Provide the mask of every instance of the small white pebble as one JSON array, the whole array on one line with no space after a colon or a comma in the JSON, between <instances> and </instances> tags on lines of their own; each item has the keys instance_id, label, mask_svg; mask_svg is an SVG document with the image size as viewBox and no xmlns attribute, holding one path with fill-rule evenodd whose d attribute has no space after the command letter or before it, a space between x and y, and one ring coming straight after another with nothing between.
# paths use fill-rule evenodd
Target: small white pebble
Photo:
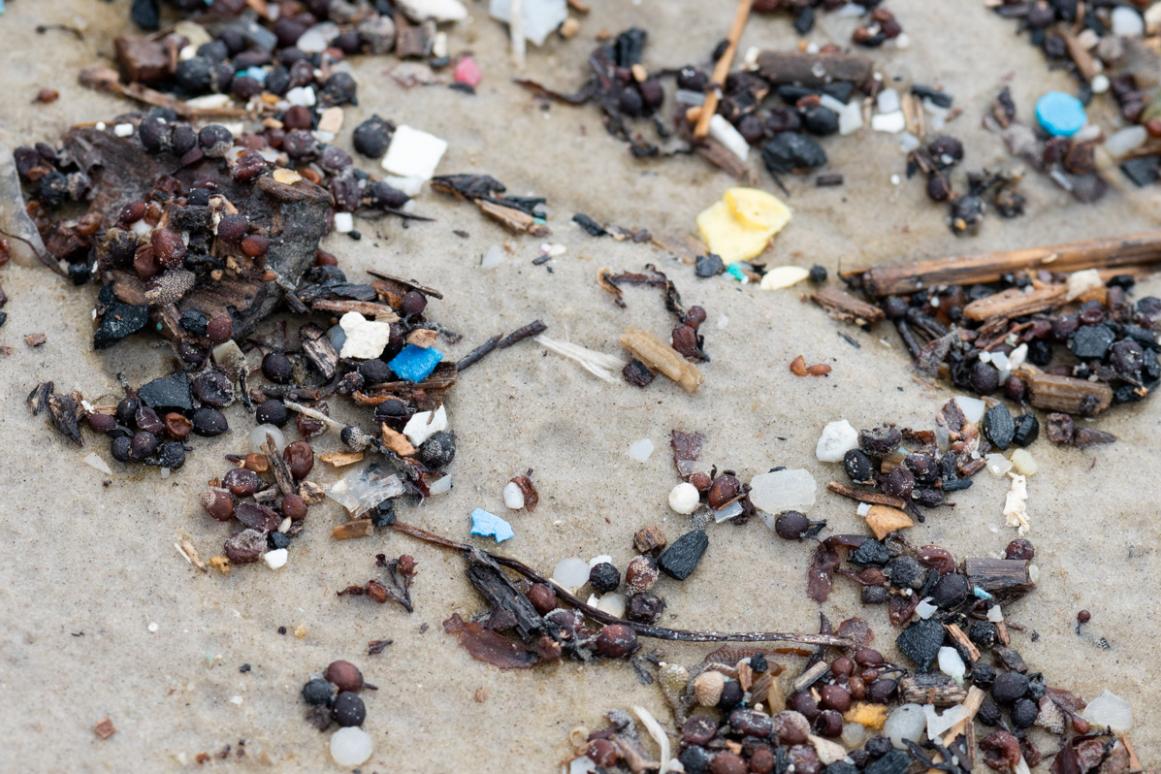
<instances>
[{"instance_id":1,"label":"small white pebble","mask_svg":"<svg viewBox=\"0 0 1161 774\"><path fill-rule=\"evenodd\" d=\"M524 508L525 504L525 498L522 490L516 483L510 481L505 486L503 490L503 499L506 507L511 510L520 510Z\"/></svg>"},{"instance_id":2,"label":"small white pebble","mask_svg":"<svg viewBox=\"0 0 1161 774\"><path fill-rule=\"evenodd\" d=\"M846 418L829 422L822 431L816 445L816 456L819 461L828 462L841 462L847 452L858 447L858 432Z\"/></svg>"},{"instance_id":3,"label":"small white pebble","mask_svg":"<svg viewBox=\"0 0 1161 774\"><path fill-rule=\"evenodd\" d=\"M132 136L134 132L134 128L132 124L128 123L121 123L114 126L113 132L116 137L125 138Z\"/></svg>"},{"instance_id":4,"label":"small white pebble","mask_svg":"<svg viewBox=\"0 0 1161 774\"><path fill-rule=\"evenodd\" d=\"M284 548L279 548L267 552L262 555L263 560L270 570L279 570L287 564L289 556L288 550Z\"/></svg>"},{"instance_id":5,"label":"small white pebble","mask_svg":"<svg viewBox=\"0 0 1161 774\"><path fill-rule=\"evenodd\" d=\"M860 503L856 510L858 516L865 518L871 509L871 505L868 503Z\"/></svg>"},{"instance_id":6,"label":"small white pebble","mask_svg":"<svg viewBox=\"0 0 1161 774\"><path fill-rule=\"evenodd\" d=\"M150 622L147 626L147 630L151 633L157 633L159 630L159 624L155 622Z\"/></svg>"},{"instance_id":7,"label":"small white pebble","mask_svg":"<svg viewBox=\"0 0 1161 774\"><path fill-rule=\"evenodd\" d=\"M560 560L555 566L551 579L566 590L572 591L584 585L588 580L590 569L589 564L582 559L575 557L571 557Z\"/></svg>"},{"instance_id":8,"label":"small white pebble","mask_svg":"<svg viewBox=\"0 0 1161 774\"><path fill-rule=\"evenodd\" d=\"M700 495L696 487L687 482L681 482L673 487L668 496L668 502L671 509L678 513L687 515L693 513L700 503Z\"/></svg>"},{"instance_id":9,"label":"small white pebble","mask_svg":"<svg viewBox=\"0 0 1161 774\"><path fill-rule=\"evenodd\" d=\"M955 648L946 646L942 646L938 652L938 663L940 671L949 676L958 683L962 683L966 671L966 667L961 656Z\"/></svg>"},{"instance_id":10,"label":"small white pebble","mask_svg":"<svg viewBox=\"0 0 1161 774\"><path fill-rule=\"evenodd\" d=\"M991 453L986 456L986 465L988 472L997 477L1003 477L1012 469L1013 465L1009 460L998 453Z\"/></svg>"},{"instance_id":11,"label":"small white pebble","mask_svg":"<svg viewBox=\"0 0 1161 774\"><path fill-rule=\"evenodd\" d=\"M336 212L334 215L334 224L335 230L339 233L349 233L354 230L353 214L346 212Z\"/></svg>"}]
</instances>

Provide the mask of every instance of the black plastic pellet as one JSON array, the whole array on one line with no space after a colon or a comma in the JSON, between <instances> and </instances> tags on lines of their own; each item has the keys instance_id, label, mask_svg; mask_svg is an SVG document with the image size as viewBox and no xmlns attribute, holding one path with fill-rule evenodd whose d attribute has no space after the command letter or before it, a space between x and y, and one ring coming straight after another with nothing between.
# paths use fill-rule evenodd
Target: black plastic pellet
<instances>
[{"instance_id":1,"label":"black plastic pellet","mask_svg":"<svg viewBox=\"0 0 1161 774\"><path fill-rule=\"evenodd\" d=\"M289 358L282 352L270 352L262 359L262 370L265 377L276 384L286 384L290 382L292 377L292 364Z\"/></svg>"},{"instance_id":2,"label":"black plastic pellet","mask_svg":"<svg viewBox=\"0 0 1161 774\"><path fill-rule=\"evenodd\" d=\"M285 425L289 418L289 412L285 405L281 400L275 399L269 399L258 405L256 409L255 414L255 418L258 424L272 424L279 427Z\"/></svg>"},{"instance_id":3,"label":"black plastic pellet","mask_svg":"<svg viewBox=\"0 0 1161 774\"><path fill-rule=\"evenodd\" d=\"M193 412L191 419L193 432L199 435L210 437L219 435L228 431L228 424L225 416L217 409L206 405Z\"/></svg>"},{"instance_id":4,"label":"black plastic pellet","mask_svg":"<svg viewBox=\"0 0 1161 774\"><path fill-rule=\"evenodd\" d=\"M809 272L809 278L812 283L819 284L824 283L828 277L828 273L825 267L816 264L812 266Z\"/></svg>"},{"instance_id":5,"label":"black plastic pellet","mask_svg":"<svg viewBox=\"0 0 1161 774\"><path fill-rule=\"evenodd\" d=\"M344 727L359 726L364 722L366 714L364 702L357 694L349 691L342 691L335 698L331 710L331 717L339 725Z\"/></svg>"},{"instance_id":6,"label":"black plastic pellet","mask_svg":"<svg viewBox=\"0 0 1161 774\"><path fill-rule=\"evenodd\" d=\"M592 589L599 594L603 594L615 591L620 584L620 573L614 565L608 562L602 562L593 566L590 571L589 582Z\"/></svg>"}]
</instances>

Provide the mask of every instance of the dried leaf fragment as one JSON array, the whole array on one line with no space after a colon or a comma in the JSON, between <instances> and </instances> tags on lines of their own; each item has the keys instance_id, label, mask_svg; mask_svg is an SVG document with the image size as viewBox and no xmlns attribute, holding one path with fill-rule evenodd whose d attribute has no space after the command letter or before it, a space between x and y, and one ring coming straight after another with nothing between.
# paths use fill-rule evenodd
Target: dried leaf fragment
<instances>
[{"instance_id":1,"label":"dried leaf fragment","mask_svg":"<svg viewBox=\"0 0 1161 774\"><path fill-rule=\"evenodd\" d=\"M320 454L319 459L323 462L336 467L345 467L359 462L364 459L364 452L360 451L355 452L339 451L333 451Z\"/></svg>"},{"instance_id":2,"label":"dried leaf fragment","mask_svg":"<svg viewBox=\"0 0 1161 774\"><path fill-rule=\"evenodd\" d=\"M332 533L332 538L339 540L344 540L368 537L372 535L374 531L374 527L371 519L355 519L339 525L333 528Z\"/></svg>"},{"instance_id":3,"label":"dried leaf fragment","mask_svg":"<svg viewBox=\"0 0 1161 774\"><path fill-rule=\"evenodd\" d=\"M105 740L109 738L115 734L117 730L110 718L106 717L94 726L94 732L100 739Z\"/></svg>"}]
</instances>

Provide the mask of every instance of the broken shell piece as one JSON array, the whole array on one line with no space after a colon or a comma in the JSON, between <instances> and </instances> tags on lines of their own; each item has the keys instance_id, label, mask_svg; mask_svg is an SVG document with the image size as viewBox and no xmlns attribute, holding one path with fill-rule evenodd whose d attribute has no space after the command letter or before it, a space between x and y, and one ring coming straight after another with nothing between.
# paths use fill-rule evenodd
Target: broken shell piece
<instances>
[{"instance_id":1,"label":"broken shell piece","mask_svg":"<svg viewBox=\"0 0 1161 774\"><path fill-rule=\"evenodd\" d=\"M809 276L809 271L803 267L789 266L778 266L767 272L761 280L760 287L764 290L776 290L790 287L803 281Z\"/></svg>"},{"instance_id":2,"label":"broken shell piece","mask_svg":"<svg viewBox=\"0 0 1161 774\"><path fill-rule=\"evenodd\" d=\"M693 684L694 696L698 705L705 707L711 707L716 706L720 699L725 685L725 678L722 673L712 669L703 672L694 679Z\"/></svg>"},{"instance_id":3,"label":"broken shell piece","mask_svg":"<svg viewBox=\"0 0 1161 774\"><path fill-rule=\"evenodd\" d=\"M399 125L393 134L390 146L381 163L383 169L393 175L405 178L415 178L425 181L431 178L448 147L448 142L433 135L406 125Z\"/></svg>"},{"instance_id":4,"label":"broken shell piece","mask_svg":"<svg viewBox=\"0 0 1161 774\"><path fill-rule=\"evenodd\" d=\"M985 403L979 399L961 395L955 396L954 400L969 423L977 423L982 419L986 409Z\"/></svg>"},{"instance_id":5,"label":"broken shell piece","mask_svg":"<svg viewBox=\"0 0 1161 774\"><path fill-rule=\"evenodd\" d=\"M816 456L819 461L828 462L838 462L842 461L847 451L858 447L858 431L845 419L830 422L824 427L816 445Z\"/></svg>"},{"instance_id":6,"label":"broken shell piece","mask_svg":"<svg viewBox=\"0 0 1161 774\"><path fill-rule=\"evenodd\" d=\"M1066 301L1072 301L1092 289L1102 287L1104 283L1097 269L1087 269L1069 274L1067 280L1067 290Z\"/></svg>"},{"instance_id":7,"label":"broken shell piece","mask_svg":"<svg viewBox=\"0 0 1161 774\"><path fill-rule=\"evenodd\" d=\"M403 433L412 444L417 447L422 445L427 439L436 433L447 429L448 423L445 407L441 405L434 412L430 411L418 412L411 417L404 428Z\"/></svg>"},{"instance_id":8,"label":"broken shell piece","mask_svg":"<svg viewBox=\"0 0 1161 774\"><path fill-rule=\"evenodd\" d=\"M825 767L842 760L846 757L847 753L844 747L837 743L812 734L807 737L814 747L819 760Z\"/></svg>"},{"instance_id":9,"label":"broken shell piece","mask_svg":"<svg viewBox=\"0 0 1161 774\"><path fill-rule=\"evenodd\" d=\"M1030 523L1027 511L1027 502L1028 498L1025 475L1010 473L1011 483L1009 491L1006 496L1003 512L1008 526L1016 527L1019 535L1024 536L1030 531Z\"/></svg>"},{"instance_id":10,"label":"broken shell piece","mask_svg":"<svg viewBox=\"0 0 1161 774\"><path fill-rule=\"evenodd\" d=\"M867 524L877 539L881 540L889 534L895 531L912 527L915 523L905 512L888 506L873 505L867 514L866 519Z\"/></svg>"},{"instance_id":11,"label":"broken shell piece","mask_svg":"<svg viewBox=\"0 0 1161 774\"><path fill-rule=\"evenodd\" d=\"M85 456L83 461L88 465L104 475L112 475L112 471L108 464L97 453L93 452Z\"/></svg>"},{"instance_id":12,"label":"broken shell piece","mask_svg":"<svg viewBox=\"0 0 1161 774\"><path fill-rule=\"evenodd\" d=\"M340 324L346 336L339 356L346 358L372 359L380 356L389 342L391 332L390 323L367 320L362 314L353 311L345 313L340 319Z\"/></svg>"}]
</instances>

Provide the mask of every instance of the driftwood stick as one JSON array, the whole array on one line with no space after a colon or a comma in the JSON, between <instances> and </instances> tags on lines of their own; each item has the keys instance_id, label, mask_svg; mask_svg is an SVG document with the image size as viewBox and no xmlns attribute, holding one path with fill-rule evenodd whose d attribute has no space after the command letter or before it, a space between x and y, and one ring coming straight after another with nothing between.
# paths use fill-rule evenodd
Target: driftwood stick
<instances>
[{"instance_id":1,"label":"driftwood stick","mask_svg":"<svg viewBox=\"0 0 1161 774\"><path fill-rule=\"evenodd\" d=\"M826 488L832 492L859 502L875 505L881 505L903 510L907 507L907 503L902 499L878 492L856 488L838 481L829 481Z\"/></svg>"},{"instance_id":2,"label":"driftwood stick","mask_svg":"<svg viewBox=\"0 0 1161 774\"><path fill-rule=\"evenodd\" d=\"M594 620L606 624L618 624L628 626L641 636L674 641L697 642L781 642L848 649L854 648L857 644L851 639L834 635L775 632L731 632L679 630L649 625L618 618L589 605L518 560L484 551L465 543L461 543L412 525L397 521L391 525L394 530L427 543L466 554L475 550L498 564L514 571L533 583L544 583L553 586L557 597Z\"/></svg>"},{"instance_id":3,"label":"driftwood stick","mask_svg":"<svg viewBox=\"0 0 1161 774\"><path fill-rule=\"evenodd\" d=\"M837 287L831 286L822 289L810 295L810 300L824 309L834 319L863 326L871 326L883 319L886 314L878 306L868 303Z\"/></svg>"},{"instance_id":4,"label":"driftwood stick","mask_svg":"<svg viewBox=\"0 0 1161 774\"><path fill-rule=\"evenodd\" d=\"M1009 288L1001 292L972 301L963 308L964 318L975 321L982 321L997 318L1008 318L1022 316L1039 312L1065 302L1067 295L1067 286L1063 284L1053 284L1039 287L1027 293L1021 288Z\"/></svg>"},{"instance_id":5,"label":"driftwood stick","mask_svg":"<svg viewBox=\"0 0 1161 774\"><path fill-rule=\"evenodd\" d=\"M717 109L721 89L730 70L743 31L747 22L752 4L752 0L739 0L735 17L727 37L728 44L726 49L715 65L708 94L700 112L693 134L695 139L702 139L707 136L710 122Z\"/></svg>"},{"instance_id":6,"label":"driftwood stick","mask_svg":"<svg viewBox=\"0 0 1161 774\"><path fill-rule=\"evenodd\" d=\"M1105 269L1116 267L1161 263L1161 229L1120 237L1102 238L1047 246L917 261L912 263L877 266L862 272L863 286L871 296L880 297L895 294L909 294L936 285L963 285L999 281L1004 274L1042 269L1065 273L1092 268Z\"/></svg>"},{"instance_id":7,"label":"driftwood stick","mask_svg":"<svg viewBox=\"0 0 1161 774\"><path fill-rule=\"evenodd\" d=\"M1106 384L1073 377L1045 373L1028 365L1024 365L1017 369L1017 375L1026 382L1029 394L1029 402L1033 407L1047 411L1057 411L1084 416L1094 416L1106 410L1112 404L1113 390Z\"/></svg>"}]
</instances>

